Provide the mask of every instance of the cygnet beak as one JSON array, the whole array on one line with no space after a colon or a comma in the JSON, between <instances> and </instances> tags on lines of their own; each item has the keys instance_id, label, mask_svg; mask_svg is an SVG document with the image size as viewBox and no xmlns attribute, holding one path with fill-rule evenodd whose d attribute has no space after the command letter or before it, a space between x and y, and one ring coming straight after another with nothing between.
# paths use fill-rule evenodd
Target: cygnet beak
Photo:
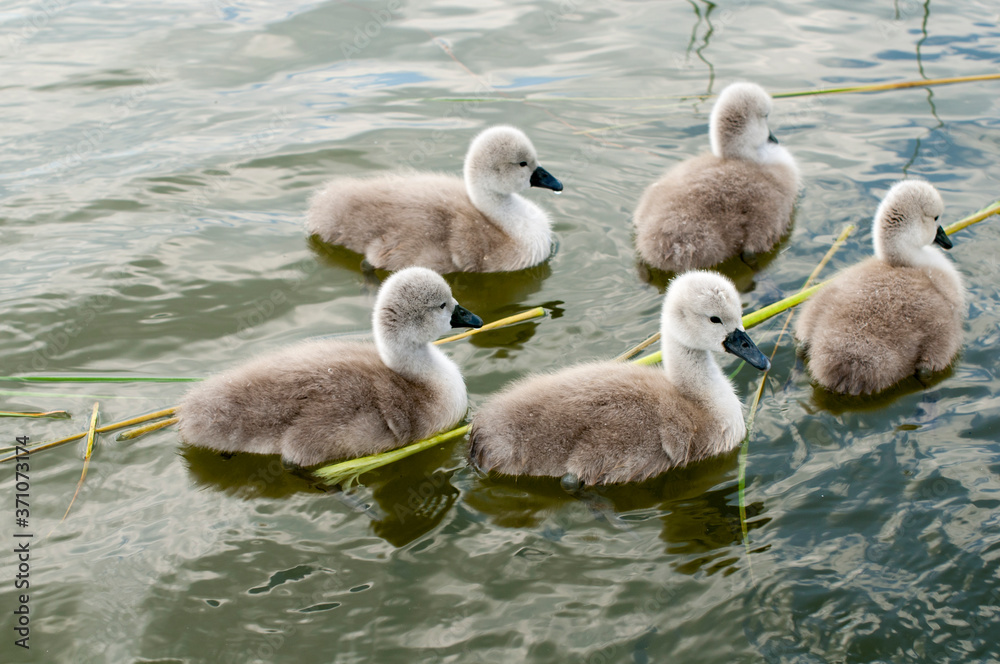
<instances>
[{"instance_id":1,"label":"cygnet beak","mask_svg":"<svg viewBox=\"0 0 1000 664\"><path fill-rule=\"evenodd\" d=\"M481 318L460 305L456 305L452 313L450 323L453 328L465 327L478 328L483 327L483 322Z\"/></svg>"},{"instance_id":2,"label":"cygnet beak","mask_svg":"<svg viewBox=\"0 0 1000 664\"><path fill-rule=\"evenodd\" d=\"M778 139L774 136L773 132L769 131L768 142L772 143L777 144L779 143Z\"/></svg>"},{"instance_id":3,"label":"cygnet beak","mask_svg":"<svg viewBox=\"0 0 1000 664\"><path fill-rule=\"evenodd\" d=\"M744 330L737 329L732 332L724 339L723 344L724 350L741 358L757 369L767 371L771 365L767 357L763 355Z\"/></svg>"},{"instance_id":4,"label":"cygnet beak","mask_svg":"<svg viewBox=\"0 0 1000 664\"><path fill-rule=\"evenodd\" d=\"M942 226L938 226L935 237L933 242L938 245L947 250L951 249L953 247L953 243L945 232Z\"/></svg>"},{"instance_id":5,"label":"cygnet beak","mask_svg":"<svg viewBox=\"0 0 1000 664\"><path fill-rule=\"evenodd\" d=\"M558 192L563 191L563 185L542 167L538 166L533 172L530 179L530 186L545 188Z\"/></svg>"}]
</instances>

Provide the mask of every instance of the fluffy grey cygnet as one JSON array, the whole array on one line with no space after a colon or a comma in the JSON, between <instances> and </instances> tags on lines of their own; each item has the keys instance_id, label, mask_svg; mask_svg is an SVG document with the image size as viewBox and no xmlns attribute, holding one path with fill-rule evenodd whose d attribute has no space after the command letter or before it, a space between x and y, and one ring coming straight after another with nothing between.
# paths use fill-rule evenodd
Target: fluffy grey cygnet
<instances>
[{"instance_id":1,"label":"fluffy grey cygnet","mask_svg":"<svg viewBox=\"0 0 1000 664\"><path fill-rule=\"evenodd\" d=\"M941 198L934 186L922 181L904 181L894 184L877 209L873 227L874 256L838 274L833 281L804 303L795 331L809 359L809 372L820 385L836 392L854 395L880 392L912 374L940 371L951 363L962 343L962 323L966 313L964 284L954 266L933 243L950 250L952 243L937 222L944 209Z\"/></svg>"},{"instance_id":2,"label":"fluffy grey cygnet","mask_svg":"<svg viewBox=\"0 0 1000 664\"><path fill-rule=\"evenodd\" d=\"M788 229L794 203L800 188L799 171L791 154L780 145L768 127L767 118L772 106L772 98L759 86L752 83L734 83L725 88L714 105L710 119L711 153L682 162L645 190L634 214L637 250L643 261L658 269L677 272L714 265L743 252L761 253L772 248Z\"/></svg>"},{"instance_id":3,"label":"fluffy grey cygnet","mask_svg":"<svg viewBox=\"0 0 1000 664\"><path fill-rule=\"evenodd\" d=\"M180 434L186 443L221 451L280 454L285 462L304 467L335 459L361 456L386 451L434 434L460 421L467 411L467 393L460 369L431 342L453 327L480 327L483 321L457 304L446 282L437 274L424 268L410 268L391 275L379 290L373 315L375 344L316 341L302 343L253 360L241 366L212 377L190 389L179 406Z\"/></svg>"},{"instance_id":4,"label":"fluffy grey cygnet","mask_svg":"<svg viewBox=\"0 0 1000 664\"><path fill-rule=\"evenodd\" d=\"M511 475L564 476L570 472L588 485L639 481L679 466L735 448L746 434L742 407L728 378L723 374L712 353L726 351L743 358L760 370L770 365L743 329L739 296L730 280L714 272L694 271L676 277L666 291L661 320L663 369L616 362L587 363L551 374L531 376L516 382L485 403L473 417L470 438L470 460L481 469Z\"/></svg>"},{"instance_id":5,"label":"fluffy grey cygnet","mask_svg":"<svg viewBox=\"0 0 1000 664\"><path fill-rule=\"evenodd\" d=\"M531 187L541 187L560 192L564 186L539 165L536 151L525 134L512 126L496 126L483 131L472 142L465 159L464 179L436 173L393 174L368 178L345 178L333 180L312 199L307 215L306 230L328 243L340 245L362 254L373 267L395 271L410 266L422 266L440 273L517 271L538 264L550 257L552 244L551 222L545 211L517 193Z\"/></svg>"}]
</instances>

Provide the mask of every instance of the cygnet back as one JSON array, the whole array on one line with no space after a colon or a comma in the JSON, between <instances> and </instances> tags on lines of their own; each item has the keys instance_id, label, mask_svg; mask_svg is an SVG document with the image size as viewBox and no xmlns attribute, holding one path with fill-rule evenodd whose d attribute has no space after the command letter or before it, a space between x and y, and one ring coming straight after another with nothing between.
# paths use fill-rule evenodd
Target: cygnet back
<instances>
[{"instance_id":1,"label":"cygnet back","mask_svg":"<svg viewBox=\"0 0 1000 664\"><path fill-rule=\"evenodd\" d=\"M227 452L280 454L287 463L305 467L338 458L353 457L385 451L437 433L460 420L468 407L465 386L458 367L430 342L454 326L479 327L483 322L457 304L442 277L425 268L411 268L392 275L380 289L373 316L376 344L309 341L257 358L193 387L179 404L180 432L186 443Z\"/></svg>"},{"instance_id":2,"label":"cygnet back","mask_svg":"<svg viewBox=\"0 0 1000 664\"><path fill-rule=\"evenodd\" d=\"M551 222L545 211L518 194L531 186L561 191L563 185L540 166L534 146L524 133L514 127L499 126L487 129L472 141L464 163L464 179L433 173L390 174L371 178L343 178L332 181L312 199L307 216L307 231L326 241L364 254L371 266L394 271L409 266L423 266L440 273L461 271L486 272L521 270L548 259L552 246Z\"/></svg>"},{"instance_id":3,"label":"cygnet back","mask_svg":"<svg viewBox=\"0 0 1000 664\"><path fill-rule=\"evenodd\" d=\"M877 393L912 375L938 371L948 367L960 348L966 307L964 289L960 276L945 256L932 243L949 249L952 243L937 222L944 209L939 193L930 184L920 181L901 181L892 187L879 206L872 226L875 256L843 271L802 306L795 331L809 359L809 371L818 383L829 390L853 395Z\"/></svg>"},{"instance_id":4,"label":"cygnet back","mask_svg":"<svg viewBox=\"0 0 1000 664\"><path fill-rule=\"evenodd\" d=\"M678 276L666 291L661 326L663 338L663 369L612 362L587 363L553 373L526 377L501 390L474 414L470 437L470 459L479 469L510 475L561 476L570 472L586 484L604 484L642 480L672 468L734 448L745 435L742 406L711 353L725 351L739 355L761 369L769 364L743 330L739 297L732 282L718 274L697 272Z\"/></svg>"},{"instance_id":5,"label":"cygnet back","mask_svg":"<svg viewBox=\"0 0 1000 664\"><path fill-rule=\"evenodd\" d=\"M634 214L637 251L644 262L659 269L678 272L714 265L743 252L760 253L771 249L787 231L800 185L798 169L792 156L777 141L767 126L767 116L771 109L771 98L760 86L750 83L734 83L723 90L712 110L709 130L712 153L681 162L645 190Z\"/></svg>"}]
</instances>

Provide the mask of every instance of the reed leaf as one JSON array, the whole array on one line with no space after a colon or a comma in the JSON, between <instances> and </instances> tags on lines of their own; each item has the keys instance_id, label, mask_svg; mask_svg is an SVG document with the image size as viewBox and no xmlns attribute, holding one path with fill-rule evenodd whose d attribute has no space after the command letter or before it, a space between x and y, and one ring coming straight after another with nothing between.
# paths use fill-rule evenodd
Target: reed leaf
<instances>
[{"instance_id":1,"label":"reed leaf","mask_svg":"<svg viewBox=\"0 0 1000 664\"><path fill-rule=\"evenodd\" d=\"M110 400L118 399L129 400L148 400L148 397L134 396L110 395L79 394L67 393L42 392L7 390L0 390L0 395L5 396L27 396L42 397L65 398L80 398Z\"/></svg>"},{"instance_id":2,"label":"reed leaf","mask_svg":"<svg viewBox=\"0 0 1000 664\"><path fill-rule=\"evenodd\" d=\"M758 405L761 399L769 370L765 370L760 377L757 389L751 404L747 421L746 434L740 448L738 470L738 497L740 525L752 584L756 587L752 566L746 519L746 498L745 494L749 444ZM850 224L842 231L803 284L803 293L828 263L850 235L855 229L854 225ZM783 326L772 350L770 357L773 367L773 360L795 311L789 310Z\"/></svg>"},{"instance_id":3,"label":"reed leaf","mask_svg":"<svg viewBox=\"0 0 1000 664\"><path fill-rule=\"evenodd\" d=\"M1000 200L998 200L988 206L973 214L944 228L945 233L950 235L969 226L980 222L993 215L1000 214Z\"/></svg>"},{"instance_id":4,"label":"reed leaf","mask_svg":"<svg viewBox=\"0 0 1000 664\"><path fill-rule=\"evenodd\" d=\"M746 457L757 408L759 404L768 371L765 371L761 378L751 406L747 421L747 434L741 447L739 470L739 488L738 492L741 528L749 562L749 545L745 520L745 485ZM950 235L1000 213L1000 201L996 201L977 212L944 228L945 233ZM805 282L803 289L798 295L802 295L808 290L814 291L824 284L820 284L807 290L808 285L818 274L854 229L854 225L849 225L841 234ZM786 319L771 355L773 358L791 320L793 312L789 311L789 315ZM746 320L744 316L744 326L750 327ZM763 312L767 307L758 311ZM751 566L751 580L753 575Z\"/></svg>"},{"instance_id":5,"label":"reed leaf","mask_svg":"<svg viewBox=\"0 0 1000 664\"><path fill-rule=\"evenodd\" d=\"M482 332L516 324L537 318L545 316L546 313L544 307L537 307L530 310L483 325L482 327L468 330L468 331L438 340L432 343L438 345L466 338Z\"/></svg>"},{"instance_id":6,"label":"reed leaf","mask_svg":"<svg viewBox=\"0 0 1000 664\"><path fill-rule=\"evenodd\" d=\"M125 441L132 440L148 433L176 424L180 420L176 416L165 420L144 425L121 433L116 437L116 441Z\"/></svg>"},{"instance_id":7,"label":"reed leaf","mask_svg":"<svg viewBox=\"0 0 1000 664\"><path fill-rule=\"evenodd\" d=\"M188 377L134 377L90 376L2 376L0 381L10 382L14 381L21 382L64 383L118 383L141 382L154 382L158 383L169 382L195 382L203 380L202 378Z\"/></svg>"},{"instance_id":8,"label":"reed leaf","mask_svg":"<svg viewBox=\"0 0 1000 664\"><path fill-rule=\"evenodd\" d=\"M779 93L772 94L772 98L788 98L834 94L879 92L913 88L926 87L992 80L1000 80L1000 74L985 74L977 75L931 79L921 79L891 83L851 86Z\"/></svg>"},{"instance_id":9,"label":"reed leaf","mask_svg":"<svg viewBox=\"0 0 1000 664\"><path fill-rule=\"evenodd\" d=\"M99 402L95 402L92 412L89 428L87 432L87 442L82 473L67 509L59 523L65 521L81 489L87 475L96 437L96 428L99 411ZM55 528L48 533L50 534Z\"/></svg>"},{"instance_id":10,"label":"reed leaf","mask_svg":"<svg viewBox=\"0 0 1000 664\"><path fill-rule=\"evenodd\" d=\"M132 418L100 427L96 429L96 433L103 433L127 427L157 419L174 416L176 413L176 408L168 408L145 415ZM80 439L87 436L88 432L83 432L59 440L30 447L32 453L60 446ZM16 457L16 454L0 459L0 463L12 460ZM6 451L14 448L8 448Z\"/></svg>"},{"instance_id":11,"label":"reed leaf","mask_svg":"<svg viewBox=\"0 0 1000 664\"><path fill-rule=\"evenodd\" d=\"M469 424L388 452L347 460L325 466L313 471L314 475L329 485L335 485L339 484L345 489L349 488L362 474L397 461L439 444L463 435L469 430Z\"/></svg>"},{"instance_id":12,"label":"reed leaf","mask_svg":"<svg viewBox=\"0 0 1000 664\"><path fill-rule=\"evenodd\" d=\"M65 411L57 410L59 411L48 411L44 412L36 411L20 412L4 411L0 411L0 417L12 417L35 418L67 419L71 419L71 415Z\"/></svg>"},{"instance_id":13,"label":"reed leaf","mask_svg":"<svg viewBox=\"0 0 1000 664\"><path fill-rule=\"evenodd\" d=\"M823 287L828 282L824 282L800 291L790 296L743 316L742 321L745 329L749 329L801 303ZM662 359L661 351L656 352L633 361L636 365L649 365L659 363Z\"/></svg>"},{"instance_id":14,"label":"reed leaf","mask_svg":"<svg viewBox=\"0 0 1000 664\"><path fill-rule=\"evenodd\" d=\"M933 79L921 79L891 83L838 87L773 93L770 97L777 99L851 93L867 93L926 87L992 80L1000 80L1000 73ZM573 133L586 135L652 123L668 119L668 117L655 117L632 122L604 126L596 128L577 131ZM650 97L644 98L651 100L674 99L709 99L709 95L695 94L672 97ZM524 99L533 103L550 100L545 98ZM636 101L636 98L621 98L622 101ZM596 100L609 101L613 98L594 98Z\"/></svg>"},{"instance_id":15,"label":"reed leaf","mask_svg":"<svg viewBox=\"0 0 1000 664\"><path fill-rule=\"evenodd\" d=\"M109 376L0 376L0 382L67 383L126 383L135 382L168 383L195 382L203 381L205 378L193 377L131 377ZM545 316L545 309L540 306L530 310L486 324L480 328L471 330L432 342L438 345L466 338L478 333L516 324ZM0 417L7 416L41 417L44 415L13 414L7 415L0 411ZM94 398L116 398L112 396L88 395ZM64 397L71 396L76 397L85 395L50 395ZM19 392L6 392L6 394L26 394ZM44 393L33 393L48 396Z\"/></svg>"}]
</instances>

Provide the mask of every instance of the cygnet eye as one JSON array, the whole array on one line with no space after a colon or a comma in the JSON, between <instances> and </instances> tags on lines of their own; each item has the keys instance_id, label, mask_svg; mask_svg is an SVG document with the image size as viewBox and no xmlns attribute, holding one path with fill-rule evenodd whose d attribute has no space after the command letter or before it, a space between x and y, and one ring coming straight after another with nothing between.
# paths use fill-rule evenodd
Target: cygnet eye
<instances>
[{"instance_id":1,"label":"cygnet eye","mask_svg":"<svg viewBox=\"0 0 1000 664\"><path fill-rule=\"evenodd\" d=\"M940 215L936 215L934 218L934 221L938 221Z\"/></svg>"},{"instance_id":2,"label":"cygnet eye","mask_svg":"<svg viewBox=\"0 0 1000 664\"><path fill-rule=\"evenodd\" d=\"M721 319L717 316L712 316L709 321L715 324L720 324L722 323Z\"/></svg>"},{"instance_id":3,"label":"cygnet eye","mask_svg":"<svg viewBox=\"0 0 1000 664\"><path fill-rule=\"evenodd\" d=\"M440 309L444 310L446 308L447 304L447 302L440 304Z\"/></svg>"},{"instance_id":4,"label":"cygnet eye","mask_svg":"<svg viewBox=\"0 0 1000 664\"><path fill-rule=\"evenodd\" d=\"M519 165L522 167L526 167L528 165L526 161L521 161Z\"/></svg>"}]
</instances>

